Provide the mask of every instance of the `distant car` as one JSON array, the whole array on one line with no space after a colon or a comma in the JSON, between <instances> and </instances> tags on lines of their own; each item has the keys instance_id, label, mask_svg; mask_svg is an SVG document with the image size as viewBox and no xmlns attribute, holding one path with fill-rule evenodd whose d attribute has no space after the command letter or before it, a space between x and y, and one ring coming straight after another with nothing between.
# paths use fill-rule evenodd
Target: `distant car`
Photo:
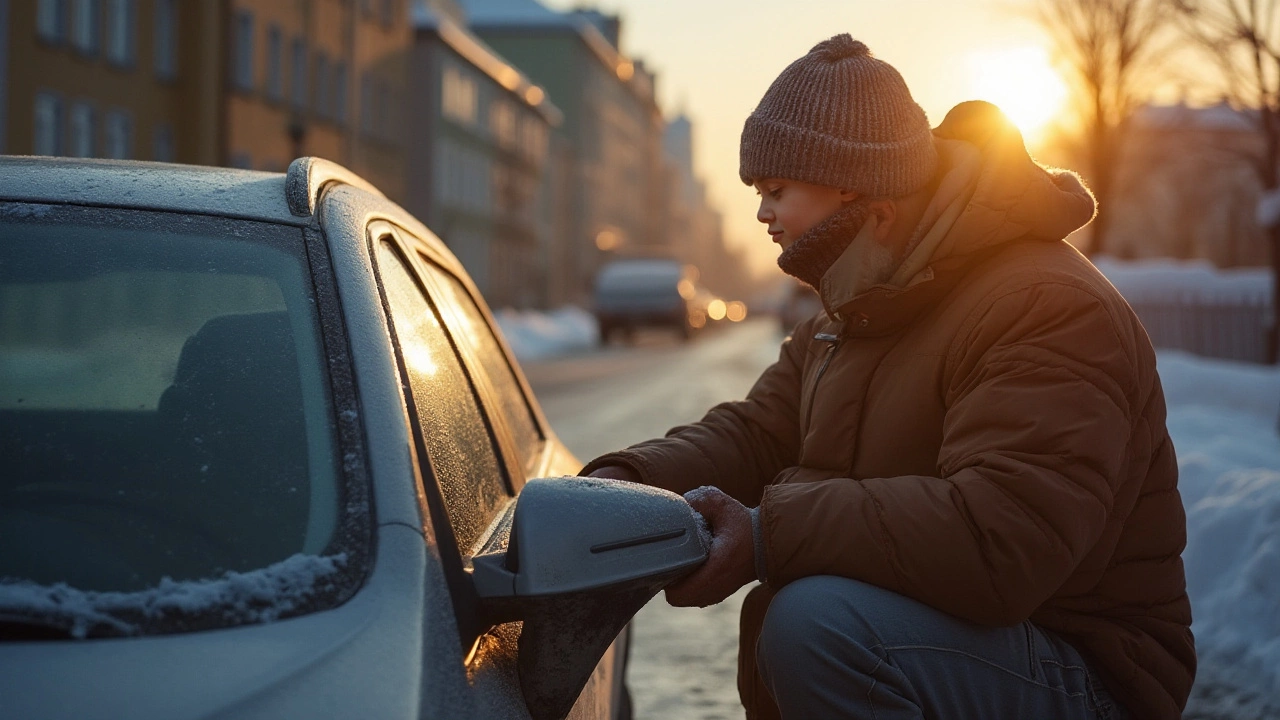
<instances>
[{"instance_id":1,"label":"distant car","mask_svg":"<svg viewBox=\"0 0 1280 720\"><path fill-rule=\"evenodd\" d=\"M795 280L791 285L779 308L778 317L781 331L788 334L792 332L799 323L804 321L823 311L822 302L817 293L808 285Z\"/></svg>"},{"instance_id":2,"label":"distant car","mask_svg":"<svg viewBox=\"0 0 1280 720\"><path fill-rule=\"evenodd\" d=\"M670 329L681 339L691 339L696 330L706 324L705 307L697 301L700 295L692 268L675 259L638 257L616 259L603 266L596 275L594 284L593 309L598 325L601 341L606 344L615 335L630 336L636 329L653 327Z\"/></svg>"},{"instance_id":3,"label":"distant car","mask_svg":"<svg viewBox=\"0 0 1280 720\"><path fill-rule=\"evenodd\" d=\"M661 587L706 558L694 513L680 497L596 479L565 478L581 466L553 434L476 289L458 262L430 231L360 178L329 162L303 157L282 174L129 162L0 157L0 715L15 718L346 718L626 718L631 713L623 679L629 619Z\"/></svg>"}]
</instances>

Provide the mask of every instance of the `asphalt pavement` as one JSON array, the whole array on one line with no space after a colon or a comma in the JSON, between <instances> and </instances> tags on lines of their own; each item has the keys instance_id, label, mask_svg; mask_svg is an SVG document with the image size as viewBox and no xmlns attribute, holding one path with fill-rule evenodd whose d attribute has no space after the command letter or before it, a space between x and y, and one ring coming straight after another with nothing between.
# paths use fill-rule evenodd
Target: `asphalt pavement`
<instances>
[{"instance_id":1,"label":"asphalt pavement","mask_svg":"<svg viewBox=\"0 0 1280 720\"><path fill-rule=\"evenodd\" d=\"M708 330L687 344L658 331L640 333L633 344L618 344L565 358L524 365L525 372L551 424L564 443L584 462L602 453L660 435L675 425L695 421L714 404L743 397L761 372L776 359L782 335L768 317ZM739 720L745 716L736 691L738 616L745 588L721 604L703 609L669 607L661 594L642 609L633 622L634 642L628 670L636 720Z\"/></svg>"}]
</instances>

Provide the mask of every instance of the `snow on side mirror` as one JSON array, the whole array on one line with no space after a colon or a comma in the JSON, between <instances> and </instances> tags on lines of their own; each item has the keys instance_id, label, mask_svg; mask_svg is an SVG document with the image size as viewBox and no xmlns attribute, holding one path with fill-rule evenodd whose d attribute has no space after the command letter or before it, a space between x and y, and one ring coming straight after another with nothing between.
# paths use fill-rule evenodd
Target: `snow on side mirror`
<instances>
[{"instance_id":1,"label":"snow on side mirror","mask_svg":"<svg viewBox=\"0 0 1280 720\"><path fill-rule=\"evenodd\" d=\"M535 479L526 483L516 503L506 552L473 557L473 581L484 612L493 623L522 620L518 665L524 697L534 720L565 718L610 643L637 611L664 587L704 562L710 545L702 533L700 517L679 495L660 489L603 478L565 477Z\"/></svg>"}]
</instances>

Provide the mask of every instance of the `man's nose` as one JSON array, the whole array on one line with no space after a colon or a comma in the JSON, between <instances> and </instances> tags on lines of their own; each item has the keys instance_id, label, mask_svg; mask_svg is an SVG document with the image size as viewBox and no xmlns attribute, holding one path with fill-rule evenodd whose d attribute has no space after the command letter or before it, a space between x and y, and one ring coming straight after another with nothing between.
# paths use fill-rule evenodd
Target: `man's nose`
<instances>
[{"instance_id":1,"label":"man's nose","mask_svg":"<svg viewBox=\"0 0 1280 720\"><path fill-rule=\"evenodd\" d=\"M757 215L757 219L759 222L767 224L771 222L773 218L773 214L772 210L767 208L763 200L762 200L758 208Z\"/></svg>"}]
</instances>

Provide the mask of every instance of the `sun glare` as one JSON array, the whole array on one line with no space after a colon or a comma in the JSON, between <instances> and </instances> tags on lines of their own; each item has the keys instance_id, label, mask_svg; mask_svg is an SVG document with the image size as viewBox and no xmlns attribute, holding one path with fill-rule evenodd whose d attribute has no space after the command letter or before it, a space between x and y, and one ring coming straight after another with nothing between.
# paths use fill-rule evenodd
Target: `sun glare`
<instances>
[{"instance_id":1,"label":"sun glare","mask_svg":"<svg viewBox=\"0 0 1280 720\"><path fill-rule=\"evenodd\" d=\"M1041 47L1022 47L978 52L969 55L969 71L975 99L985 100L998 106L1022 132L1029 141L1039 139L1049 122L1062 112L1067 95L1067 88L1051 64L1047 52Z\"/></svg>"}]
</instances>

